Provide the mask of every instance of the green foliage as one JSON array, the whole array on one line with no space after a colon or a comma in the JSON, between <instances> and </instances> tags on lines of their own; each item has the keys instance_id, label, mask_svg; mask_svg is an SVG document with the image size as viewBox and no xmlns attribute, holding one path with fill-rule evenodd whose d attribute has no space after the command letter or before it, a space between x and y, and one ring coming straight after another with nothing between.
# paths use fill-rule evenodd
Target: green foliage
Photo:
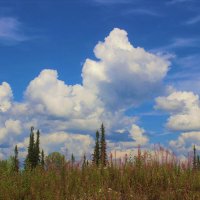
<instances>
[{"instance_id":1,"label":"green foliage","mask_svg":"<svg viewBox=\"0 0 200 200\"><path fill-rule=\"evenodd\" d=\"M14 159L13 160L14 164L13 162L14 167L14 171L18 172L19 170L19 164L18 153L18 149L16 144L14 152Z\"/></svg>"},{"instance_id":2,"label":"green foliage","mask_svg":"<svg viewBox=\"0 0 200 200\"><path fill-rule=\"evenodd\" d=\"M87 165L86 155L84 154L83 158L82 169L86 169L85 168Z\"/></svg>"},{"instance_id":3,"label":"green foliage","mask_svg":"<svg viewBox=\"0 0 200 200\"><path fill-rule=\"evenodd\" d=\"M97 129L96 134L96 139L94 148L94 152L92 156L93 165L94 163L97 166L99 166L100 163L102 167L103 165L103 167L107 165L107 156L106 147L105 132L105 128L103 124L103 122L100 129L100 134L101 134L99 137L99 132ZM100 136L100 140L99 138Z\"/></svg>"},{"instance_id":4,"label":"green foliage","mask_svg":"<svg viewBox=\"0 0 200 200\"><path fill-rule=\"evenodd\" d=\"M129 159L126 153L125 158L117 160L115 155L114 165L110 162L107 159L105 133L105 129L102 123L101 130L101 136L99 144L99 158L98 152L94 147L93 163L88 162L85 153L83 157L82 166L78 160L75 164L75 158L73 154L71 156L71 162L66 161L64 156L58 152L54 152L45 157L42 149L40 158L39 141L40 134L38 130L36 141L34 141L33 127L31 130L28 153L26 160L27 164L26 170L19 170L18 149L16 145L14 155L7 160L0 160L0 200L62 200L66 199L71 200L77 199L88 200L140 200L164 200L183 199L187 200L200 199L200 170L198 170L200 165L200 159L196 152L196 149L194 145L194 153L192 163L184 162L176 162L174 155L160 148L160 151L156 151L152 153L148 152L142 152L139 146L137 155L130 154ZM99 133L96 133L96 143L95 147L98 147ZM95 158L98 158L102 167L98 167Z\"/></svg>"},{"instance_id":5,"label":"green foliage","mask_svg":"<svg viewBox=\"0 0 200 200\"><path fill-rule=\"evenodd\" d=\"M6 160L0 160L0 173L4 173L4 172L9 174L13 172L14 172L15 168L14 170L14 158L15 157L11 156Z\"/></svg>"},{"instance_id":6,"label":"green foliage","mask_svg":"<svg viewBox=\"0 0 200 200\"><path fill-rule=\"evenodd\" d=\"M34 134L34 127L31 127L30 139L29 140L28 152L27 156L25 160L25 169L31 168L32 169L36 167L40 164L40 146L39 148L40 142L40 134L39 130L37 130L36 137L36 142L34 138L35 137Z\"/></svg>"},{"instance_id":7,"label":"green foliage","mask_svg":"<svg viewBox=\"0 0 200 200\"><path fill-rule=\"evenodd\" d=\"M194 144L193 151L193 155L194 153L193 158L193 169L196 169L197 167L197 163L196 150L195 146Z\"/></svg>"},{"instance_id":8,"label":"green foliage","mask_svg":"<svg viewBox=\"0 0 200 200\"><path fill-rule=\"evenodd\" d=\"M71 162L72 166L73 166L75 162L75 158L72 152L71 158Z\"/></svg>"},{"instance_id":9,"label":"green foliage","mask_svg":"<svg viewBox=\"0 0 200 200\"><path fill-rule=\"evenodd\" d=\"M34 129L35 128L31 127L31 131L29 139L28 153L26 158L25 161L25 169L33 168L34 162L34 142L35 144L34 139L34 135L33 131Z\"/></svg>"},{"instance_id":10,"label":"green foliage","mask_svg":"<svg viewBox=\"0 0 200 200\"><path fill-rule=\"evenodd\" d=\"M106 166L107 162L107 156L106 147L105 132L105 128L103 124L103 122L100 129L101 133L100 146L100 158L101 164L102 166Z\"/></svg>"},{"instance_id":11,"label":"green foliage","mask_svg":"<svg viewBox=\"0 0 200 200\"><path fill-rule=\"evenodd\" d=\"M44 151L42 149L41 156L41 165L44 170L45 163L44 158Z\"/></svg>"},{"instance_id":12,"label":"green foliage","mask_svg":"<svg viewBox=\"0 0 200 200\"><path fill-rule=\"evenodd\" d=\"M38 129L36 135L37 136L36 139L36 141L34 145L34 165L35 167L39 165L40 161L40 146L39 148L40 142L40 132Z\"/></svg>"},{"instance_id":13,"label":"green foliage","mask_svg":"<svg viewBox=\"0 0 200 200\"><path fill-rule=\"evenodd\" d=\"M7 170L9 167L8 161L0 161L0 199L5 200L17 200L21 199L26 200L38 199L51 200L60 200L65 199L72 200L76 199L91 200L95 199L128 200L135 200L139 199L144 200L188 199L186 200L200 199L200 171L189 168L185 169L180 166L178 166L171 161L164 163L159 163L153 159L147 163L147 159L144 154L140 154L140 157L136 156L134 159L135 161L127 164L119 163L115 166L108 166L104 168L100 168L92 164L86 165L82 168L76 165L72 166L71 163L64 160L64 156L56 152L54 152L45 158L45 160L51 160L51 164L44 170L39 166L31 170L24 170L18 173ZM52 168L52 162L54 166ZM86 156L84 160L86 161Z\"/></svg>"},{"instance_id":14,"label":"green foliage","mask_svg":"<svg viewBox=\"0 0 200 200\"><path fill-rule=\"evenodd\" d=\"M45 159L45 164L47 169L61 169L65 164L65 156L58 152L52 152L52 153L48 155Z\"/></svg>"},{"instance_id":15,"label":"green foliage","mask_svg":"<svg viewBox=\"0 0 200 200\"><path fill-rule=\"evenodd\" d=\"M99 131L96 131L96 140L94 150L93 156L93 160L92 160L95 165L98 166L99 166L100 162L100 151L99 136Z\"/></svg>"}]
</instances>

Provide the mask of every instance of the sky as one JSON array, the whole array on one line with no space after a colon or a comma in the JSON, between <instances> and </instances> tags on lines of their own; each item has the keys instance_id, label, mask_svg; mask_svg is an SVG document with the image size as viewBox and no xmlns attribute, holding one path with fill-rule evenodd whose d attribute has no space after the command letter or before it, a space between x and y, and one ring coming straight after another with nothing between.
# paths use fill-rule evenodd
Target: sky
<instances>
[{"instance_id":1,"label":"sky","mask_svg":"<svg viewBox=\"0 0 200 200\"><path fill-rule=\"evenodd\" d=\"M172 151L181 158L186 157L194 145L200 150L200 55L200 2L196 0L67 0L28 0L0 0L0 159L8 158L13 152L14 146L18 145L21 159L26 156L31 125L41 131L41 146L47 154L57 150L68 157L73 153L79 159L85 154L89 157L93 150L96 130L104 123L106 130L108 152L116 151L119 156L130 154L136 150L139 144L143 149L150 149L157 143Z\"/></svg>"}]
</instances>

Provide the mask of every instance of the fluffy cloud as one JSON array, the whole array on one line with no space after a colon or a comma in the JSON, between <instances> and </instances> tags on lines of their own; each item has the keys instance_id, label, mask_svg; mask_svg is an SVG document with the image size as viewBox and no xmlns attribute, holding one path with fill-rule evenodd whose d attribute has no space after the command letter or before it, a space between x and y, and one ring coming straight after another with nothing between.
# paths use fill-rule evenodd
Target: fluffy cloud
<instances>
[{"instance_id":1,"label":"fluffy cloud","mask_svg":"<svg viewBox=\"0 0 200 200\"><path fill-rule=\"evenodd\" d=\"M116 125L114 124L121 118L122 123L129 124L129 130L134 120L123 115L125 110L140 103L159 91L160 84L162 81L168 70L169 63L168 61L148 52L141 48L134 48L129 42L126 31L115 28L103 42L99 42L94 49L94 53L98 61L89 59L87 59L83 67L82 75L83 79L83 84L69 85L58 79L57 71L53 70L43 70L35 79L31 81L25 93L25 97L31 108L36 112L44 115L48 115L55 119L56 118L64 118L68 120L65 123L67 128L71 127L75 125L83 128L85 123L85 128L97 126L102 121L106 121L108 129ZM115 127L119 129L124 127Z\"/></svg>"},{"instance_id":2,"label":"fluffy cloud","mask_svg":"<svg viewBox=\"0 0 200 200\"><path fill-rule=\"evenodd\" d=\"M94 143L93 139L89 135L75 134L71 134L64 132L60 132L58 133L50 133L41 137L41 144L43 145L47 152L50 152L53 146L54 150L55 149L57 145L57 148L60 148L60 144L63 144L62 149L58 149L63 151L63 153L69 153L70 156L72 152L73 154L81 156L84 152L88 152L88 150L91 150L91 144L93 147Z\"/></svg>"},{"instance_id":3,"label":"fluffy cloud","mask_svg":"<svg viewBox=\"0 0 200 200\"><path fill-rule=\"evenodd\" d=\"M6 120L3 126L3 127L0 128L0 143L1 145L6 139L7 143L10 138L11 136L11 139L16 136L20 134L22 130L21 123L19 120L7 119L9 120Z\"/></svg>"},{"instance_id":4,"label":"fluffy cloud","mask_svg":"<svg viewBox=\"0 0 200 200\"><path fill-rule=\"evenodd\" d=\"M197 150L200 150L200 132L196 131L192 131L194 132L189 132L181 133L178 138L177 140L172 140L169 142L169 146L174 149L174 151L178 152L178 154L182 154L187 155L187 153L192 151L194 145L195 145Z\"/></svg>"},{"instance_id":5,"label":"fluffy cloud","mask_svg":"<svg viewBox=\"0 0 200 200\"><path fill-rule=\"evenodd\" d=\"M125 158L125 155L129 155L131 154L132 156L137 154L138 153L138 149L139 145L140 147L143 151L149 147L150 147L149 140L149 139L145 133L145 130L134 124L133 124L130 131L129 132L129 137L132 139L128 141L123 141L115 142L109 141L108 144L108 148L110 152L111 152L113 156L116 156L116 158ZM118 130L118 133L124 133L124 130Z\"/></svg>"},{"instance_id":6,"label":"fluffy cloud","mask_svg":"<svg viewBox=\"0 0 200 200\"><path fill-rule=\"evenodd\" d=\"M62 81L58 79L57 71L53 70L43 70L39 75L39 76L32 80L27 88L25 94L27 101L34 105L37 112L45 114L46 113L56 117L67 117L69 116L73 118L86 116L90 114L94 111L96 111L96 106L99 102L95 95L80 85L72 85L74 86L67 85Z\"/></svg>"},{"instance_id":7,"label":"fluffy cloud","mask_svg":"<svg viewBox=\"0 0 200 200\"><path fill-rule=\"evenodd\" d=\"M153 54L147 52L142 48L134 48L129 42L126 31L115 28L103 42L99 42L94 49L94 53L98 61L87 59L83 67L82 75L83 81L83 85L66 85L63 81L59 80L57 72L53 70L43 70L29 85L26 91L26 98L37 106L35 109L40 112L47 113L60 117L71 116L76 117L81 115L85 116L95 111L96 113L96 108L102 108L103 106L108 110L123 110L139 104L158 92L162 81L168 70L169 62L166 60Z\"/></svg>"},{"instance_id":8,"label":"fluffy cloud","mask_svg":"<svg viewBox=\"0 0 200 200\"><path fill-rule=\"evenodd\" d=\"M138 105L159 93L162 88L162 81L168 70L170 62L165 59L146 51L142 48L133 46L128 39L127 32L123 30L115 28L110 33L103 42L98 42L94 49L94 53L97 60L86 59L82 72L82 84L68 85L63 81L59 79L57 71L46 69L41 71L39 75L32 80L28 85L22 102L11 102L12 96L12 92L8 84L3 83L0 89L0 101L2 102L1 115L3 125L12 115L14 121L19 120L22 125L21 129L22 133L17 141L23 147L23 139L28 136L26 131L31 126L39 127L44 134L41 139L47 143L40 141L45 147L48 152L52 149L56 149L60 150L67 147L72 148L74 152L78 154L89 149L92 140L87 134L95 133L96 129L104 122L108 134L112 134L118 130L124 130L131 139L130 144L126 143L126 149L131 146L144 145L148 144L148 138L145 134L144 130L136 125L137 117L126 116L125 112L126 110ZM52 145L47 145L48 141L52 141ZM78 133L83 135L71 134L68 133ZM6 127L0 126L4 129Z\"/></svg>"},{"instance_id":9,"label":"fluffy cloud","mask_svg":"<svg viewBox=\"0 0 200 200\"><path fill-rule=\"evenodd\" d=\"M161 87L161 83L167 72L170 63L166 60L160 57L150 53L139 47L133 47L128 39L126 31L116 28L112 30L108 37L106 37L104 42L99 42L94 49L94 53L98 61L87 59L83 67L82 75L83 79L83 86L94 92L101 99L102 99L107 109L113 110L120 109L125 109L137 105L151 97L157 94Z\"/></svg>"},{"instance_id":10,"label":"fluffy cloud","mask_svg":"<svg viewBox=\"0 0 200 200\"><path fill-rule=\"evenodd\" d=\"M168 119L167 123L167 127L173 130L178 131L187 131L200 130L200 125L199 121L200 115L200 105L199 96L194 94L193 92L187 92L175 91L168 96L166 97L160 97L156 98L156 108L159 109L169 112L170 116Z\"/></svg>"},{"instance_id":11,"label":"fluffy cloud","mask_svg":"<svg viewBox=\"0 0 200 200\"><path fill-rule=\"evenodd\" d=\"M12 95L12 91L10 85L8 83L4 82L0 85L0 112L6 112L11 106Z\"/></svg>"},{"instance_id":12,"label":"fluffy cloud","mask_svg":"<svg viewBox=\"0 0 200 200\"><path fill-rule=\"evenodd\" d=\"M147 136L145 134L144 136L145 130L134 124L135 125L132 125L130 133L131 138L134 140L134 145L145 145L148 141L149 140Z\"/></svg>"}]
</instances>

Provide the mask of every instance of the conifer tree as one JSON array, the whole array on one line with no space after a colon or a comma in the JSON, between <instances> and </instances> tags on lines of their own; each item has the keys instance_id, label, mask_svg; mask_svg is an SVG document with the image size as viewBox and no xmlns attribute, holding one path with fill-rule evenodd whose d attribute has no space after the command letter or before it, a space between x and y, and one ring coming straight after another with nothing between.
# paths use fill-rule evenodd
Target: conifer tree
<instances>
[{"instance_id":1,"label":"conifer tree","mask_svg":"<svg viewBox=\"0 0 200 200\"><path fill-rule=\"evenodd\" d=\"M34 147L34 160L35 158L34 162L34 166L35 168L38 164L39 166L40 160L40 150L39 146L40 142L39 140L40 138L40 134L39 129L36 134L37 136L36 141Z\"/></svg>"},{"instance_id":2,"label":"conifer tree","mask_svg":"<svg viewBox=\"0 0 200 200\"><path fill-rule=\"evenodd\" d=\"M101 130L101 134L100 147L101 153L100 151L100 156L101 164L102 166L106 166L107 162L107 158L106 147L105 132L105 128L103 124L103 122L100 129Z\"/></svg>"},{"instance_id":3,"label":"conifer tree","mask_svg":"<svg viewBox=\"0 0 200 200\"><path fill-rule=\"evenodd\" d=\"M18 153L18 149L16 144L14 151L14 171L18 172L19 170L19 164Z\"/></svg>"},{"instance_id":4,"label":"conifer tree","mask_svg":"<svg viewBox=\"0 0 200 200\"><path fill-rule=\"evenodd\" d=\"M42 149L41 154L41 165L43 169L45 164L44 159L44 151Z\"/></svg>"},{"instance_id":5,"label":"conifer tree","mask_svg":"<svg viewBox=\"0 0 200 200\"><path fill-rule=\"evenodd\" d=\"M197 160L196 157L196 149L194 144L193 151L193 155L194 153L193 158L193 169L196 169Z\"/></svg>"},{"instance_id":6,"label":"conifer tree","mask_svg":"<svg viewBox=\"0 0 200 200\"><path fill-rule=\"evenodd\" d=\"M198 154L197 157L197 168L200 169L200 156Z\"/></svg>"},{"instance_id":7,"label":"conifer tree","mask_svg":"<svg viewBox=\"0 0 200 200\"><path fill-rule=\"evenodd\" d=\"M29 141L28 152L25 162L25 168L31 168L31 169L33 168L34 158L35 157L34 154L34 131L33 133L34 127L31 127L31 131Z\"/></svg>"},{"instance_id":8,"label":"conifer tree","mask_svg":"<svg viewBox=\"0 0 200 200\"><path fill-rule=\"evenodd\" d=\"M73 152L71 156L71 160L72 166L73 166L75 162L75 158L73 154Z\"/></svg>"},{"instance_id":9,"label":"conifer tree","mask_svg":"<svg viewBox=\"0 0 200 200\"><path fill-rule=\"evenodd\" d=\"M40 134L39 130L37 131L36 136L36 140L35 142L34 135L34 127L31 127L30 139L29 140L28 152L25 162L25 168L29 168L33 169L34 168L40 164L40 150L39 146L40 142L39 140L40 138Z\"/></svg>"},{"instance_id":10,"label":"conifer tree","mask_svg":"<svg viewBox=\"0 0 200 200\"><path fill-rule=\"evenodd\" d=\"M96 134L96 140L94 149L93 158L93 165L94 163L97 167L99 165L100 161L100 152L99 137L99 132L97 129Z\"/></svg>"},{"instance_id":11,"label":"conifer tree","mask_svg":"<svg viewBox=\"0 0 200 200\"><path fill-rule=\"evenodd\" d=\"M84 154L83 158L82 169L84 169L85 168L87 163L85 162L87 162L86 159L86 155Z\"/></svg>"}]
</instances>

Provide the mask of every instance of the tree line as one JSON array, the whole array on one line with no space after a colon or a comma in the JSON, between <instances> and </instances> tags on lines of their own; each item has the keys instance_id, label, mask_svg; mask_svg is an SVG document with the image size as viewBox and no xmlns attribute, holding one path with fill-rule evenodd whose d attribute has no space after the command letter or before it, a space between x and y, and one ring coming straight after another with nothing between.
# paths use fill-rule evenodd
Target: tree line
<instances>
[{"instance_id":1,"label":"tree line","mask_svg":"<svg viewBox=\"0 0 200 200\"><path fill-rule=\"evenodd\" d=\"M28 149L27 150L27 155L24 162L24 169L33 169L37 167L38 166L42 166L40 167L45 168L45 163L48 164L52 162L57 162L56 165L61 165L59 164L64 163L65 157L64 159L64 155L62 155L58 152L54 152L45 157L43 149L41 151L40 148L40 132L38 129L35 134L34 127L31 127L30 132ZM102 167L106 166L108 161L107 156L107 147L105 135L105 128L102 122L100 129L96 131L96 135L95 144L92 156L92 164L96 166L102 166ZM18 156L18 148L16 144L14 151L14 155L12 158L14 171L19 171L20 165L20 164ZM86 157L85 153L83 159L83 163L82 165L83 167L89 164L89 162L86 158ZM75 162L75 157L73 153L72 152L71 158L71 160L72 166Z\"/></svg>"},{"instance_id":2,"label":"tree line","mask_svg":"<svg viewBox=\"0 0 200 200\"><path fill-rule=\"evenodd\" d=\"M61 154L58 152L53 152L47 156L45 158L44 154L44 150L40 150L40 132L38 129L36 132L36 136L35 138L34 127L31 127L31 131L30 132L28 150L27 155L24 162L24 169L32 169L38 167L36 166L40 166L43 168L47 167L47 165L52 165L52 164L57 167L60 166L65 163L65 156ZM92 156L92 164L96 166L100 166L105 167L108 163L107 150L107 146L105 136L105 128L102 122L100 129L96 131L96 136L95 143ZM12 170L17 171L19 171L20 165L19 159L18 156L18 148L16 144L14 151L14 156L11 157L12 169ZM193 147L193 164L192 162L193 169L200 169L200 156L198 155L197 154L195 144ZM82 165L84 167L89 164L89 162L86 158L86 156L84 153ZM71 155L71 160L72 166L74 165L75 161L75 157L73 153Z\"/></svg>"}]
</instances>

